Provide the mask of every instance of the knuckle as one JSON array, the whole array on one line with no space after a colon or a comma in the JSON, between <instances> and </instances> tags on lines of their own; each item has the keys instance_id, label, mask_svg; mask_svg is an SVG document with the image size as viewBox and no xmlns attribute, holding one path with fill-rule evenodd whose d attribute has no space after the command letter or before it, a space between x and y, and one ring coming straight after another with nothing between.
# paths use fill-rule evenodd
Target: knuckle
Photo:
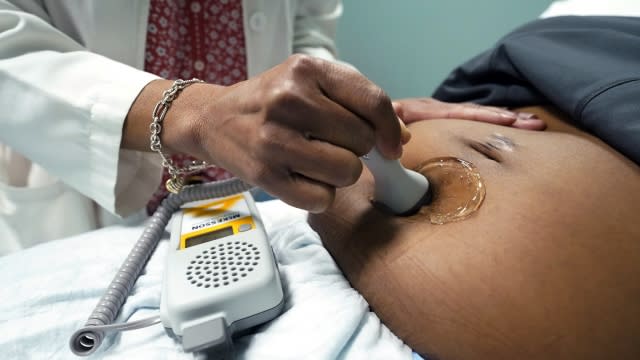
<instances>
[{"instance_id":1,"label":"knuckle","mask_svg":"<svg viewBox=\"0 0 640 360\"><path fill-rule=\"evenodd\" d=\"M257 132L257 140L258 146L262 147L264 145L262 144L267 144L271 141L272 141L274 136L276 136L277 132L277 131L276 127L272 124L270 123L266 123L261 126L260 127Z\"/></svg>"},{"instance_id":2,"label":"knuckle","mask_svg":"<svg viewBox=\"0 0 640 360\"><path fill-rule=\"evenodd\" d=\"M298 108L303 104L304 100L301 96L301 92L295 82L295 81L289 79L285 79L271 89L266 97L266 114L267 120L277 119L289 113L293 110Z\"/></svg>"},{"instance_id":3,"label":"knuckle","mask_svg":"<svg viewBox=\"0 0 640 360\"><path fill-rule=\"evenodd\" d=\"M276 123L268 122L263 124L258 131L257 142L257 150L261 153L262 157L270 157L273 152L281 149L286 146L286 141L283 141L282 137L282 131L280 127Z\"/></svg>"},{"instance_id":4,"label":"knuckle","mask_svg":"<svg viewBox=\"0 0 640 360\"><path fill-rule=\"evenodd\" d=\"M313 70L319 67L320 63L320 59L304 54L294 54L289 57L287 61L288 67L291 72L294 76L307 74L308 72Z\"/></svg>"}]
</instances>

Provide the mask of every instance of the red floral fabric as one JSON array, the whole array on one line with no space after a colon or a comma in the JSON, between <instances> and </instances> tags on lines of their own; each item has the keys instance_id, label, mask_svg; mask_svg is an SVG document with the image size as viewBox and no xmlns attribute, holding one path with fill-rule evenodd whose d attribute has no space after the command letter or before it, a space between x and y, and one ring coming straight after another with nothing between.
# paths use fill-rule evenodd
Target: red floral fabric
<instances>
[{"instance_id":1,"label":"red floral fabric","mask_svg":"<svg viewBox=\"0 0 640 360\"><path fill-rule=\"evenodd\" d=\"M151 0L148 21L145 55L145 70L167 79L185 79L198 78L207 82L226 86L247 79L245 44L241 0ZM192 181L208 181L225 179L233 176L222 168L213 167L193 175ZM147 205L147 211L151 214L157 207L167 194L164 184L169 177L165 170L161 185ZM187 166L194 159L186 155L173 155L172 159L177 166Z\"/></svg>"}]
</instances>

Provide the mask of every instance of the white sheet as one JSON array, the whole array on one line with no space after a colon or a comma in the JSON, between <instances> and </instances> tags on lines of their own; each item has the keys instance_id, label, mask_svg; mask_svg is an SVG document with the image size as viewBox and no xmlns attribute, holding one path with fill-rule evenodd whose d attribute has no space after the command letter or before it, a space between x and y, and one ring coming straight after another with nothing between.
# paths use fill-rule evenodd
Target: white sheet
<instances>
[{"instance_id":1,"label":"white sheet","mask_svg":"<svg viewBox=\"0 0 640 360\"><path fill-rule=\"evenodd\" d=\"M543 13L540 17L543 18L568 15L593 16L640 16L640 1L634 0L559 0L552 3Z\"/></svg>"},{"instance_id":2,"label":"white sheet","mask_svg":"<svg viewBox=\"0 0 640 360\"><path fill-rule=\"evenodd\" d=\"M279 263L286 296L285 313L254 333L236 341L238 359L412 359L411 351L370 312L364 299L352 289L320 242L319 237L306 223L304 213L276 200L258 204ZM45 244L0 258L0 358L5 359L76 359L68 348L68 337L83 324L140 233L142 228L117 226ZM181 352L180 345L166 335L160 324L149 328L121 333L107 338L92 359L187 359L203 357ZM163 240L149 262L146 271L137 282L117 321L142 319L158 312L164 256L168 243Z\"/></svg>"}]
</instances>

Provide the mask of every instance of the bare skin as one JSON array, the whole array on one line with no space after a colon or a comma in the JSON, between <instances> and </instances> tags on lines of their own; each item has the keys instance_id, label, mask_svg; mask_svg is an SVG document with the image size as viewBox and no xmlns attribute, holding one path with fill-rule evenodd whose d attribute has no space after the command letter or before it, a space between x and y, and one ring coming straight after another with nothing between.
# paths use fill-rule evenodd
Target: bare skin
<instances>
[{"instance_id":1,"label":"bare skin","mask_svg":"<svg viewBox=\"0 0 640 360\"><path fill-rule=\"evenodd\" d=\"M326 61L302 55L294 55L283 63L256 77L228 87L206 84L196 84L186 87L173 103L164 122L161 137L164 148L169 152L188 154L224 168L246 181L262 188L292 205L314 212L324 211L332 202L337 188L353 184L363 171L359 158L376 144L386 158L398 158L402 152L402 143L408 140L409 135L398 120L390 99L381 89L355 70ZM143 89L129 111L123 131L123 148L145 151L149 151L149 126L154 105L162 98L162 92L171 86L172 80L158 80L150 83ZM430 113L438 117L440 113L461 114L481 120L511 125L518 119L516 114L502 109L440 103L439 107L407 99L394 104L399 109L404 106L413 110L406 115L418 114L425 109L436 109Z\"/></svg>"},{"instance_id":2,"label":"bare skin","mask_svg":"<svg viewBox=\"0 0 640 360\"><path fill-rule=\"evenodd\" d=\"M600 141L557 120L557 115L536 107L524 110L536 113L550 125L546 132L533 132L468 121L421 121L409 125L413 138L405 147L402 163L409 168L414 168L424 161L438 156L453 156L470 161L477 167L486 184L487 194L483 206L467 220L435 226L420 215L404 218L385 215L370 204L374 180L366 170L355 185L337 191L336 200L326 213L311 215L309 221L353 286L360 291L383 321L411 347L420 353L443 359L640 359L640 281L640 225L636 219L640 210L640 169ZM513 140L516 145L512 153L481 145L495 132Z\"/></svg>"}]
</instances>

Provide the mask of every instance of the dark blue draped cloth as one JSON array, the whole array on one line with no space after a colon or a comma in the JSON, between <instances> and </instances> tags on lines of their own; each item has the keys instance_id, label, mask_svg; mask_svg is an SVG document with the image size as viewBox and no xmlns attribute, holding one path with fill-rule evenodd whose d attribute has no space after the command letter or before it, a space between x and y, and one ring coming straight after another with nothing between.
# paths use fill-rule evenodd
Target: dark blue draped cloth
<instances>
[{"instance_id":1,"label":"dark blue draped cloth","mask_svg":"<svg viewBox=\"0 0 640 360\"><path fill-rule=\"evenodd\" d=\"M640 18L624 17L563 16L534 21L517 29L503 38L491 49L477 56L454 70L435 92L433 97L447 102L472 102L489 105L512 107L536 105L553 105L568 115L575 125L601 139L636 163L640 164Z\"/></svg>"}]
</instances>

